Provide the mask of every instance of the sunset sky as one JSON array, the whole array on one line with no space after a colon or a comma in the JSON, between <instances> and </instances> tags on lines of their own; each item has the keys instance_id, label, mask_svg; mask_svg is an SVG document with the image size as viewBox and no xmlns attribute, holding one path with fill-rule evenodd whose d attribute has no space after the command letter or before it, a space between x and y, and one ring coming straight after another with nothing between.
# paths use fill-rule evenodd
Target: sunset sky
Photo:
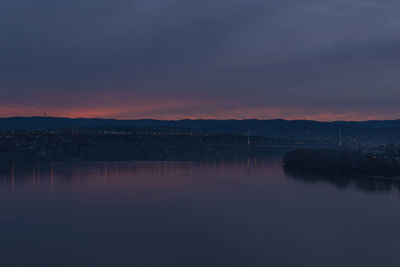
<instances>
[{"instance_id":1,"label":"sunset sky","mask_svg":"<svg viewBox=\"0 0 400 267\"><path fill-rule=\"evenodd\" d=\"M207 0L198 1L178 0L62 0L1 0L0 5L0 117L41 115L46 108L49 116L118 118L123 119L149 118L162 119L204 118L253 118L264 119L279 118L292 119L341 120L400 119L400 2L393 0Z\"/></svg>"}]
</instances>

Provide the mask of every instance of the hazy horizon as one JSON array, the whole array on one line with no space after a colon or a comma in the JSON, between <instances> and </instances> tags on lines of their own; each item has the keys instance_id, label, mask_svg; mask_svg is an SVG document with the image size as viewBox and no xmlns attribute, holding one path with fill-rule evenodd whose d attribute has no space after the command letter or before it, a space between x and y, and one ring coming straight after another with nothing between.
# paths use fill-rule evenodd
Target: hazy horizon
<instances>
[{"instance_id":1,"label":"hazy horizon","mask_svg":"<svg viewBox=\"0 0 400 267\"><path fill-rule=\"evenodd\" d=\"M382 119L374 120L376 119L366 120L325 120L301 119L302 118L296 119L274 118L265 119L249 118L242 119L240 118L228 118L224 119L218 118L188 118L166 119L149 118L143 117L145 118L125 119L112 118L98 117L72 117L52 116L48 116L44 117L42 113L42 115L20 116L0 117L0 119L26 118L43 118L66 119L71 119L104 120L114 120L127 121L144 120L167 121L177 121L190 120L195 121L206 120L227 121L231 120L240 121L256 120L261 121L271 121L275 120L294 121L306 121L325 122L329 123L330 122L334 123L335 122L358 122L379 121L395 121L400 120L400 118L390 119Z\"/></svg>"}]
</instances>

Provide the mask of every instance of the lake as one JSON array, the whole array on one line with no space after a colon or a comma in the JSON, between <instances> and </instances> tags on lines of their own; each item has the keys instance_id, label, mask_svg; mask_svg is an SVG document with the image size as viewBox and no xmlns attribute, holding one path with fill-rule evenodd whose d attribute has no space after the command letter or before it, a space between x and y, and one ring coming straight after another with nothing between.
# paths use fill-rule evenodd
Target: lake
<instances>
[{"instance_id":1,"label":"lake","mask_svg":"<svg viewBox=\"0 0 400 267\"><path fill-rule=\"evenodd\" d=\"M297 266L400 266L399 250L400 238L400 196L398 186L389 182L371 181L360 181L349 179L337 182L317 177L297 177L285 173L281 166L281 157L271 156L189 162L111 162L50 164L38 166L5 170L0 175L0 252L1 266L140 266Z\"/></svg>"}]
</instances>

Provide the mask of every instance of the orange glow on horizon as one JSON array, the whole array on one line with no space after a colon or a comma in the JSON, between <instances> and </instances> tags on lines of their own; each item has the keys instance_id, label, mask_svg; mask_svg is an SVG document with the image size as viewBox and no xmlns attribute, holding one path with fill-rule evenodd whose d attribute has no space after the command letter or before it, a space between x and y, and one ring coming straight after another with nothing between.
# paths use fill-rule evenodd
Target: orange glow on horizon
<instances>
[{"instance_id":1,"label":"orange glow on horizon","mask_svg":"<svg viewBox=\"0 0 400 267\"><path fill-rule=\"evenodd\" d=\"M369 114L365 112L359 112L355 111L351 112L338 113L321 110L317 110L286 107L256 108L217 108L196 106L190 103L177 103L169 102L165 104L159 103L142 105L107 107L68 108L58 107L47 108L47 115L51 117L86 118L126 119L152 119L169 120L192 119L274 119L303 120L332 121L360 121L371 120L398 119L395 117L382 114ZM44 109L33 107L3 107L0 107L0 117L20 117L43 116Z\"/></svg>"}]
</instances>

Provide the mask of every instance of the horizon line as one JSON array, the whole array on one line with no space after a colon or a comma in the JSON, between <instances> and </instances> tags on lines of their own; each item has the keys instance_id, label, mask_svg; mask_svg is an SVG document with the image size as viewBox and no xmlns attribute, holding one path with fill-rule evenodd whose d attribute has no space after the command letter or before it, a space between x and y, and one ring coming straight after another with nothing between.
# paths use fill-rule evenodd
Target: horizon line
<instances>
[{"instance_id":1,"label":"horizon line","mask_svg":"<svg viewBox=\"0 0 400 267\"><path fill-rule=\"evenodd\" d=\"M308 118L300 119L296 119L274 118L267 119L249 118L244 118L246 119L238 118L221 119L215 118L191 118L169 119L143 118L127 119L112 118L96 117L71 117L45 116L41 116L35 115L37 116L18 116L0 117L0 119L6 119L29 118L42 118L65 119L76 120L80 119L89 120L105 120L128 121L138 121L142 120L163 121L175 121L175 122L187 120L194 121L213 121L211 120L218 121L272 121L276 120L289 121L308 121L326 123L332 123L343 122L347 123L352 122L361 122L384 121L399 121L400 119L381 119L359 120L324 120L306 119Z\"/></svg>"}]
</instances>

